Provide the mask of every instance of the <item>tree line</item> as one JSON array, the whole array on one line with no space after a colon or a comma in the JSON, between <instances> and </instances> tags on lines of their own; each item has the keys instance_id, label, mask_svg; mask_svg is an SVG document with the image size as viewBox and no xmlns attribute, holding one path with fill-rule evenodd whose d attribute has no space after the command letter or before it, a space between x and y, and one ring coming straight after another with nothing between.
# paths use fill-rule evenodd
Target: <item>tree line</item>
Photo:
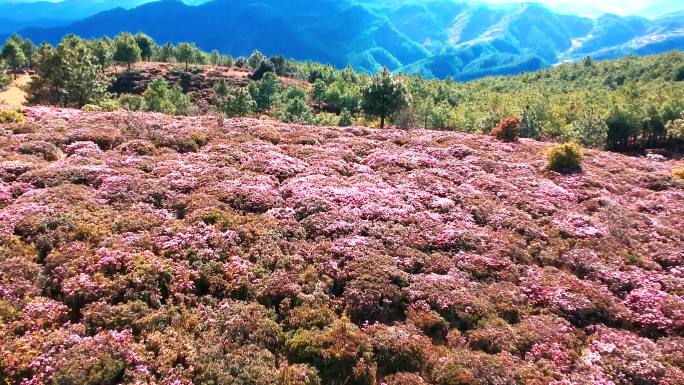
<instances>
[{"instance_id":1,"label":"tree line","mask_svg":"<svg viewBox=\"0 0 684 385\"><path fill-rule=\"evenodd\" d=\"M216 110L229 116L265 115L288 122L325 125L373 125L384 127L386 123L400 127L489 133L505 119L515 115L521 122L521 137L580 142L583 146L619 150L629 150L680 144L684 138L684 54L677 51L657 56L640 58L630 57L613 61L595 62L590 57L579 63L567 63L551 69L509 77L494 77L465 83L382 72L373 76L346 68L341 70L321 63L288 60L280 56L269 57L256 50L248 57L234 58L216 51L205 52L191 43L159 44L143 33L123 33L113 38L84 40L76 36L66 36L55 48L45 43L38 46L16 35L4 42L0 57L13 74L30 67L36 74L30 85L29 96L31 102L94 108L126 108L175 113L193 113L192 103L176 85L154 81L147 95L110 95L105 70L115 65L132 72L134 63L141 61L175 62L186 72L194 65L211 65L249 69L251 82L245 87L232 86L224 81L215 85L212 103ZM299 85L285 85L277 77L287 77L300 80Z\"/></svg>"}]
</instances>

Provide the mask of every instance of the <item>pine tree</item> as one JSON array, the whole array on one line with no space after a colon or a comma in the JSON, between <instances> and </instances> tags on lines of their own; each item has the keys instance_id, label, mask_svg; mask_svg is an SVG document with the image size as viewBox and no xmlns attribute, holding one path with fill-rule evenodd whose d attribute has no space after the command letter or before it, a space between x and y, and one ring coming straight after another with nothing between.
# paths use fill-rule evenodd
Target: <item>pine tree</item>
<instances>
[{"instance_id":1,"label":"pine tree","mask_svg":"<svg viewBox=\"0 0 684 385\"><path fill-rule=\"evenodd\" d=\"M190 63L194 63L196 60L196 53L197 49L195 45L190 43L180 43L176 46L174 54L178 62L185 63L185 70L188 71Z\"/></svg>"},{"instance_id":2,"label":"pine tree","mask_svg":"<svg viewBox=\"0 0 684 385\"><path fill-rule=\"evenodd\" d=\"M353 123L353 117L351 113L348 109L343 109L340 115L338 125L341 127L347 127L352 125Z\"/></svg>"},{"instance_id":3,"label":"pine tree","mask_svg":"<svg viewBox=\"0 0 684 385\"><path fill-rule=\"evenodd\" d=\"M257 69L262 62L266 61L266 56L261 53L260 51L256 50L249 56L248 63L249 67L253 69Z\"/></svg>"},{"instance_id":4,"label":"pine tree","mask_svg":"<svg viewBox=\"0 0 684 385\"><path fill-rule=\"evenodd\" d=\"M250 115L257 106L257 103L253 100L249 90L243 87L231 87L225 80L221 80L214 87L215 94L213 99L213 103L218 109L229 117L234 117L238 116L242 117Z\"/></svg>"},{"instance_id":5,"label":"pine tree","mask_svg":"<svg viewBox=\"0 0 684 385\"><path fill-rule=\"evenodd\" d=\"M520 116L521 132L520 137L524 138L528 138L539 139L541 135L542 129L541 123L536 114L535 110L528 106L526 106L523 110Z\"/></svg>"},{"instance_id":6,"label":"pine tree","mask_svg":"<svg viewBox=\"0 0 684 385\"><path fill-rule=\"evenodd\" d=\"M136 43L140 49L141 55L142 58L147 61L151 61L150 60L156 44L154 40L149 36L139 31L134 37Z\"/></svg>"},{"instance_id":7,"label":"pine tree","mask_svg":"<svg viewBox=\"0 0 684 385\"><path fill-rule=\"evenodd\" d=\"M381 121L380 127L384 129L386 117L397 112L409 104L409 97L408 92L400 80L394 78L389 71L385 68L381 73L373 77L369 85L363 90L362 105L362 110L368 115L380 117Z\"/></svg>"},{"instance_id":8,"label":"pine tree","mask_svg":"<svg viewBox=\"0 0 684 385\"><path fill-rule=\"evenodd\" d=\"M141 50L132 34L128 33L123 33L116 37L114 44L113 60L122 63L126 63L129 72L131 68L131 64L141 60Z\"/></svg>"},{"instance_id":9,"label":"pine tree","mask_svg":"<svg viewBox=\"0 0 684 385\"><path fill-rule=\"evenodd\" d=\"M593 148L602 148L607 145L608 133L608 127L604 118L603 118L592 109L579 116L579 118L573 123L576 133L577 139L583 146Z\"/></svg>"},{"instance_id":10,"label":"pine tree","mask_svg":"<svg viewBox=\"0 0 684 385\"><path fill-rule=\"evenodd\" d=\"M36 75L29 85L28 99L34 103L60 104L64 106L72 106L81 107L87 104L97 104L105 94L105 83L102 77L99 63L89 44L75 36L71 35L64 38L57 47L53 48L46 44L41 45L38 50L37 60L35 66Z\"/></svg>"},{"instance_id":11,"label":"pine tree","mask_svg":"<svg viewBox=\"0 0 684 385\"><path fill-rule=\"evenodd\" d=\"M13 39L8 39L5 43L1 52L0 53L0 57L7 62L10 67L13 71L15 80L17 70L25 64L26 58L23 51L19 45Z\"/></svg>"},{"instance_id":12,"label":"pine tree","mask_svg":"<svg viewBox=\"0 0 684 385\"><path fill-rule=\"evenodd\" d=\"M279 88L279 82L275 73L271 72L267 72L261 80L255 82L251 82L249 86L249 91L252 98L255 102L257 111L265 111L271 108L272 105Z\"/></svg>"}]
</instances>

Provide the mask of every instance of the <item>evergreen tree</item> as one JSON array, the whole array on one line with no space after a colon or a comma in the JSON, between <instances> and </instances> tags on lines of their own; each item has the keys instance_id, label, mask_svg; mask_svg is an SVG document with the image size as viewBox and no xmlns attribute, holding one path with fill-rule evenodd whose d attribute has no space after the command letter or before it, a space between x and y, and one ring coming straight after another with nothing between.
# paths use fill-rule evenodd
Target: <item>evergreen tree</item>
<instances>
[{"instance_id":1,"label":"evergreen tree","mask_svg":"<svg viewBox=\"0 0 684 385\"><path fill-rule=\"evenodd\" d=\"M17 70L25 64L26 58L23 51L20 46L13 39L8 39L5 43L0 53L0 57L6 62L13 71L15 80Z\"/></svg>"},{"instance_id":2,"label":"evergreen tree","mask_svg":"<svg viewBox=\"0 0 684 385\"><path fill-rule=\"evenodd\" d=\"M48 45L44 44L38 49L38 59L35 66L36 74L29 85L28 100L34 103L59 104L65 106L72 106L81 107L87 104L97 104L105 94L105 83L101 76L101 70L96 57L86 42L75 36L71 35L64 38L60 44L54 49Z\"/></svg>"},{"instance_id":3,"label":"evergreen tree","mask_svg":"<svg viewBox=\"0 0 684 385\"><path fill-rule=\"evenodd\" d=\"M141 56L143 60L148 61L149 62L154 50L154 48L156 45L155 41L149 36L139 31L134 37L136 43L140 49Z\"/></svg>"},{"instance_id":4,"label":"evergreen tree","mask_svg":"<svg viewBox=\"0 0 684 385\"><path fill-rule=\"evenodd\" d=\"M164 62L171 62L175 60L175 49L173 45L169 43L165 43L164 45L159 48L157 57L159 61Z\"/></svg>"},{"instance_id":5,"label":"evergreen tree","mask_svg":"<svg viewBox=\"0 0 684 385\"><path fill-rule=\"evenodd\" d=\"M196 53L197 49L195 45L190 43L181 43L176 46L174 55L177 61L185 64L185 70L188 71L190 63L194 63L196 59Z\"/></svg>"},{"instance_id":6,"label":"evergreen tree","mask_svg":"<svg viewBox=\"0 0 684 385\"><path fill-rule=\"evenodd\" d=\"M221 80L214 86L215 94L213 100L213 104L222 112L229 117L234 117L238 116L242 117L250 115L257 106L256 102L253 100L249 90L243 87L231 87L225 80Z\"/></svg>"},{"instance_id":7,"label":"evergreen tree","mask_svg":"<svg viewBox=\"0 0 684 385\"><path fill-rule=\"evenodd\" d=\"M126 63L129 72L131 68L131 64L141 60L141 50L132 34L128 33L124 33L117 36L114 42L113 60L120 63Z\"/></svg>"},{"instance_id":8,"label":"evergreen tree","mask_svg":"<svg viewBox=\"0 0 684 385\"><path fill-rule=\"evenodd\" d=\"M340 115L338 125L341 127L347 127L352 125L353 123L353 117L350 111L346 109L343 109Z\"/></svg>"},{"instance_id":9,"label":"evergreen tree","mask_svg":"<svg viewBox=\"0 0 684 385\"><path fill-rule=\"evenodd\" d=\"M521 132L520 137L524 138L528 138L539 139L541 135L542 129L541 123L538 118L536 112L529 106L525 106L520 116Z\"/></svg>"},{"instance_id":10,"label":"evergreen tree","mask_svg":"<svg viewBox=\"0 0 684 385\"><path fill-rule=\"evenodd\" d=\"M28 68L33 68L37 55L37 47L31 40L27 39L23 39L21 42L20 47L25 57L25 63Z\"/></svg>"},{"instance_id":11,"label":"evergreen tree","mask_svg":"<svg viewBox=\"0 0 684 385\"><path fill-rule=\"evenodd\" d=\"M210 54L209 55L209 63L215 66L218 66L220 63L221 57L220 53L216 50L212 50Z\"/></svg>"},{"instance_id":12,"label":"evergreen tree","mask_svg":"<svg viewBox=\"0 0 684 385\"><path fill-rule=\"evenodd\" d=\"M573 124L575 128L577 139L583 146L591 148L602 148L606 146L608 137L608 127L604 119L592 109L589 109L576 120Z\"/></svg>"},{"instance_id":13,"label":"evergreen tree","mask_svg":"<svg viewBox=\"0 0 684 385\"><path fill-rule=\"evenodd\" d=\"M271 72L267 72L261 80L255 82L251 82L249 86L249 91L252 98L256 102L255 110L262 112L271 108L275 97L279 87L279 82L275 73Z\"/></svg>"},{"instance_id":14,"label":"evergreen tree","mask_svg":"<svg viewBox=\"0 0 684 385\"><path fill-rule=\"evenodd\" d=\"M265 74L268 73L275 73L275 68L271 62L269 61L262 61L257 67L254 72L250 77L253 80L258 80L262 79Z\"/></svg>"},{"instance_id":15,"label":"evergreen tree","mask_svg":"<svg viewBox=\"0 0 684 385\"><path fill-rule=\"evenodd\" d=\"M266 56L261 53L260 51L256 50L250 55L250 56L248 60L248 64L250 68L255 69L253 70L257 69L262 62L266 61Z\"/></svg>"},{"instance_id":16,"label":"evergreen tree","mask_svg":"<svg viewBox=\"0 0 684 385\"><path fill-rule=\"evenodd\" d=\"M290 87L284 94L285 108L282 114L281 118L284 122L293 123L309 124L313 122L313 117L306 103L306 91L300 87Z\"/></svg>"},{"instance_id":17,"label":"evergreen tree","mask_svg":"<svg viewBox=\"0 0 684 385\"><path fill-rule=\"evenodd\" d=\"M386 117L397 112L409 104L409 97L408 92L400 80L393 77L389 71L385 68L381 73L373 77L370 83L363 91L362 107L363 111L372 116L379 116L381 120L381 128L384 128Z\"/></svg>"},{"instance_id":18,"label":"evergreen tree","mask_svg":"<svg viewBox=\"0 0 684 385\"><path fill-rule=\"evenodd\" d=\"M321 79L317 79L313 84L311 90L311 98L314 103L320 108L325 98L327 88L327 84Z\"/></svg>"},{"instance_id":19,"label":"evergreen tree","mask_svg":"<svg viewBox=\"0 0 684 385\"><path fill-rule=\"evenodd\" d=\"M111 39L106 37L101 39L95 39L91 40L87 43L89 46L91 51L95 57L97 63L100 67L101 72L104 73L107 67L111 65L113 61L113 43Z\"/></svg>"}]
</instances>

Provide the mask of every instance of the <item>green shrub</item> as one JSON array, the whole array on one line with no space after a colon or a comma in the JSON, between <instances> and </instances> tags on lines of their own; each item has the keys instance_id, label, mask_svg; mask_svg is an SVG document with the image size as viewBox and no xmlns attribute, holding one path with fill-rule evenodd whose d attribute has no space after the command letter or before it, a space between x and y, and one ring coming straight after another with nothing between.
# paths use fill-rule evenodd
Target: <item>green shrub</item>
<instances>
[{"instance_id":1,"label":"green shrub","mask_svg":"<svg viewBox=\"0 0 684 385\"><path fill-rule=\"evenodd\" d=\"M320 126L337 126L339 122L339 119L335 113L322 112L315 115L314 121L315 125Z\"/></svg>"},{"instance_id":2,"label":"green shrub","mask_svg":"<svg viewBox=\"0 0 684 385\"><path fill-rule=\"evenodd\" d=\"M25 118L22 113L16 110L12 109L2 109L0 112L0 124L11 123L20 123L25 121Z\"/></svg>"},{"instance_id":3,"label":"green shrub","mask_svg":"<svg viewBox=\"0 0 684 385\"><path fill-rule=\"evenodd\" d=\"M130 111L141 111L145 110L146 106L145 104L145 100L142 96L134 94L125 94L120 96L118 100L118 104L124 109Z\"/></svg>"},{"instance_id":4,"label":"green shrub","mask_svg":"<svg viewBox=\"0 0 684 385\"><path fill-rule=\"evenodd\" d=\"M583 159L583 151L576 143L567 143L565 144L560 144L549 148L546 155L548 168L554 171L565 173L573 172L579 170Z\"/></svg>"},{"instance_id":5,"label":"green shrub","mask_svg":"<svg viewBox=\"0 0 684 385\"><path fill-rule=\"evenodd\" d=\"M347 127L352 125L353 123L353 117L351 113L348 109L344 108L342 111L339 118L338 125L341 127Z\"/></svg>"}]
</instances>

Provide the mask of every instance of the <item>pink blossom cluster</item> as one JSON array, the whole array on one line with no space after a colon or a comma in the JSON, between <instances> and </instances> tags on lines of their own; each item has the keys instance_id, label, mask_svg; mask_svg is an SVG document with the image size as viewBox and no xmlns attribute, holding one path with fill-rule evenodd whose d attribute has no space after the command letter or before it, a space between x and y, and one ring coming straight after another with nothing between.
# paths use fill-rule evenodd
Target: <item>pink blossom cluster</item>
<instances>
[{"instance_id":1,"label":"pink blossom cluster","mask_svg":"<svg viewBox=\"0 0 684 385\"><path fill-rule=\"evenodd\" d=\"M543 156L545 144L528 140L506 144L487 136L433 131L299 126L252 119L219 120L211 116L173 117L153 113L89 112L48 107L27 108L25 127L0 139L0 382L11 384L263 384L314 385L336 383L368 385L441 384L670 385L684 383L684 184L671 173L684 167L681 161L660 161L588 150L581 174L563 175L546 171Z\"/></svg>"}]
</instances>

